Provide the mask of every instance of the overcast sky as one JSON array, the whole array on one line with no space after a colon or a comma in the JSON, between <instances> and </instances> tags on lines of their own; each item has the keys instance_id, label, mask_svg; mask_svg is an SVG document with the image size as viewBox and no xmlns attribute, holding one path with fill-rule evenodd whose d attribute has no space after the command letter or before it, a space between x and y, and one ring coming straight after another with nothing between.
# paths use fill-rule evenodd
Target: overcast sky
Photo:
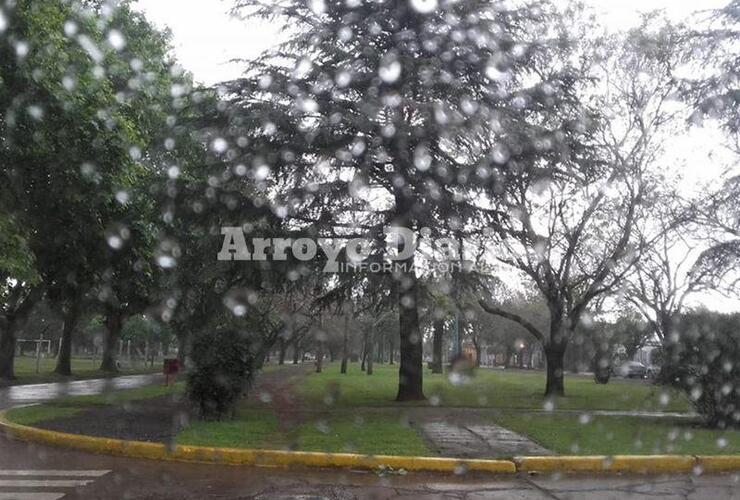
<instances>
[{"instance_id":1,"label":"overcast sky","mask_svg":"<svg viewBox=\"0 0 740 500\"><path fill-rule=\"evenodd\" d=\"M210 84L240 76L240 66L229 62L235 58L251 58L272 45L276 39L276 29L267 23L245 22L231 17L228 12L233 2L229 0L137 0L135 4L152 21L160 28L168 27L172 30L175 52L182 65L193 74L198 82ZM727 4L729 0L704 0L700 2L683 0L584 0L599 12L605 24L616 29L632 25L637 21L640 10L665 9L671 18L682 18L698 8L707 9L720 7Z\"/></svg>"},{"instance_id":2,"label":"overcast sky","mask_svg":"<svg viewBox=\"0 0 740 500\"><path fill-rule=\"evenodd\" d=\"M175 55L183 67L192 73L198 82L211 84L239 77L243 66L229 61L239 58L250 59L275 44L278 37L276 28L268 23L252 21L248 23L231 17L228 11L233 2L228 0L137 0L135 4L159 28L168 28L172 31ZM667 155L682 172L686 180L685 185L694 187L703 182L718 179L726 164L717 160L719 148L716 134L709 128L693 130L685 136L675 138L674 144L668 144ZM628 27L638 22L639 13L655 9L663 9L671 19L680 19L699 9L714 9L726 5L729 0L704 0L700 2L687 0L585 0L586 4L593 6L601 18L602 23L615 30ZM716 297L704 296L697 300L715 309L726 310L740 310L740 301Z\"/></svg>"}]
</instances>

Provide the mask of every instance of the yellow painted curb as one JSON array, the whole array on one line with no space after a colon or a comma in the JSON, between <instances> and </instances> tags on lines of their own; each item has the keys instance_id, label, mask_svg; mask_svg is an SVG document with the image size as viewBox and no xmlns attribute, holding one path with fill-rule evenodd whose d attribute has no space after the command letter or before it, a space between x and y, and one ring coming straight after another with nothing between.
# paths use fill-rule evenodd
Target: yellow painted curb
<instances>
[{"instance_id":1,"label":"yellow painted curb","mask_svg":"<svg viewBox=\"0 0 740 500\"><path fill-rule=\"evenodd\" d=\"M511 460L483 460L406 456L374 455L375 456L357 454L221 448L180 445L169 447L163 444L103 438L57 432L12 423L5 418L4 412L0 412L0 428L7 433L24 440L104 454L111 454L135 458L206 463L283 467L296 466L333 468L376 469L387 467L412 471L426 471L460 473L468 471L476 471L498 473L516 473L516 467Z\"/></svg>"},{"instance_id":2,"label":"yellow painted curb","mask_svg":"<svg viewBox=\"0 0 740 500\"><path fill-rule=\"evenodd\" d=\"M355 454L205 447L181 445L169 447L164 444L85 436L46 430L14 423L7 420L4 412L0 411L0 430L20 439L103 454L111 454L134 458L203 463L281 467L293 466L376 470L385 467L415 471L461 473L470 471L496 473L537 472L591 472L670 473L691 472L696 466L707 472L740 471L740 455L710 456L671 455L563 456L539 456L515 457L511 460L463 459L431 457L377 455L373 456Z\"/></svg>"},{"instance_id":3,"label":"yellow painted curb","mask_svg":"<svg viewBox=\"0 0 740 500\"><path fill-rule=\"evenodd\" d=\"M698 462L694 456L684 455L616 455L614 456L557 456L517 457L513 458L518 471L529 472L537 471L542 472L560 471L567 472L621 472L642 473L691 472Z\"/></svg>"},{"instance_id":4,"label":"yellow painted curb","mask_svg":"<svg viewBox=\"0 0 740 500\"><path fill-rule=\"evenodd\" d=\"M698 465L703 471L708 472L740 471L740 455L723 455L718 456L697 456L697 461Z\"/></svg>"}]
</instances>

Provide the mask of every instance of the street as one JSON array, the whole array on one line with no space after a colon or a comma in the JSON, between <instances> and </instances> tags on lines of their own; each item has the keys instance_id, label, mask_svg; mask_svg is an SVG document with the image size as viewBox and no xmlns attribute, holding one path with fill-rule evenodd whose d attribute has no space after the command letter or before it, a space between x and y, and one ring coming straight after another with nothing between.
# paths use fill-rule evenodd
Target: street
<instances>
[{"instance_id":1,"label":"street","mask_svg":"<svg viewBox=\"0 0 740 500\"><path fill-rule=\"evenodd\" d=\"M208 498L231 499L251 498L264 499L314 498L339 499L362 498L389 499L413 498L496 499L622 499L711 499L740 498L740 474L708 475L635 476L609 475L595 477L534 475L530 476L513 476L409 474L392 474L384 476L375 473L331 470L294 470L205 465L141 460L90 454L22 442L0 435L0 499L38 500L113 499L199 499ZM113 380L95 380L11 387L0 390L0 409L46 400L64 394L96 394L116 388L131 388L151 383L156 376L131 376Z\"/></svg>"}]
</instances>

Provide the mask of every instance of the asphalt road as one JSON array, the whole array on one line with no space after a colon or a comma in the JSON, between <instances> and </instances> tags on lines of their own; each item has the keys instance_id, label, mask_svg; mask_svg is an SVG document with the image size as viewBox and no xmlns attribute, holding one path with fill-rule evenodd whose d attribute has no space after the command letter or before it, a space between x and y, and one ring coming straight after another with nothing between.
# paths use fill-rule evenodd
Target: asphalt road
<instances>
[{"instance_id":1,"label":"asphalt road","mask_svg":"<svg viewBox=\"0 0 740 500\"><path fill-rule=\"evenodd\" d=\"M21 442L0 434L0 500L151 499L345 499L362 498L385 499L512 499L527 500L556 499L712 499L740 498L740 474L711 475L633 476L512 476L411 474L380 476L376 473L327 470L304 470L204 465L137 460L78 452ZM46 384L0 389L0 408L46 400L65 394L96 394L106 390L143 385L157 380L156 376L133 376L112 380L95 380L58 384Z\"/></svg>"}]
</instances>

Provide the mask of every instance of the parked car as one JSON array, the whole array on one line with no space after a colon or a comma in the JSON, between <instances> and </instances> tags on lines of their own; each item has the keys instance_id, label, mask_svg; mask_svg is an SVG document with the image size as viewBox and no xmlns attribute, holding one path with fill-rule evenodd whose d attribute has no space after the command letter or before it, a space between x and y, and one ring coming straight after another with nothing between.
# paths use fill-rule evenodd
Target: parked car
<instances>
[{"instance_id":1,"label":"parked car","mask_svg":"<svg viewBox=\"0 0 740 500\"><path fill-rule=\"evenodd\" d=\"M646 366L646 375L647 377L652 379L658 376L660 372L662 366L656 365L651 364Z\"/></svg>"},{"instance_id":2,"label":"parked car","mask_svg":"<svg viewBox=\"0 0 740 500\"><path fill-rule=\"evenodd\" d=\"M619 376L627 378L645 378L648 373L647 367L643 364L635 361L628 361L619 366L614 372Z\"/></svg>"}]
</instances>

